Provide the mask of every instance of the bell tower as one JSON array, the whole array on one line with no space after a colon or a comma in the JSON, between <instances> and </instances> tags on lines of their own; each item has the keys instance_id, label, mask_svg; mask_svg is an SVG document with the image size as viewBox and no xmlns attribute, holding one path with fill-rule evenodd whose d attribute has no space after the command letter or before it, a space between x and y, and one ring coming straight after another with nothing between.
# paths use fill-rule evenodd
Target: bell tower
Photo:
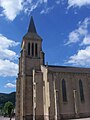
<instances>
[{"instance_id":1,"label":"bell tower","mask_svg":"<svg viewBox=\"0 0 90 120\"><path fill-rule=\"evenodd\" d=\"M17 86L16 89L16 120L33 120L33 69L38 70L40 70L42 64L43 66L44 62L44 52L42 50L42 39L37 33L35 25L33 19L32 15L31 17L29 27L27 32L23 38L21 46L21 52L19 60L19 71L16 86Z\"/></svg>"},{"instance_id":2,"label":"bell tower","mask_svg":"<svg viewBox=\"0 0 90 120\"><path fill-rule=\"evenodd\" d=\"M23 50L27 51L25 52L26 58L26 65L27 63L26 70L27 68L26 72L30 72L28 73L32 72L32 70L33 68L38 69L40 69L40 66L44 64L44 54L42 50L42 39L37 33L35 25L33 19L32 15L31 18L29 26L28 31L24 37L23 36L22 46L21 44L22 50Z\"/></svg>"}]
</instances>

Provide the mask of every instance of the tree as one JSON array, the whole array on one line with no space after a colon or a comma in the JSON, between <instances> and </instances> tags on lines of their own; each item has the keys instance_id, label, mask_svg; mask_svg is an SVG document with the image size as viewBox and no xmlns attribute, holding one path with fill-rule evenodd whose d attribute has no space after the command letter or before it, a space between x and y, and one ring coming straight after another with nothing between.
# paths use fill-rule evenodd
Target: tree
<instances>
[{"instance_id":1,"label":"tree","mask_svg":"<svg viewBox=\"0 0 90 120\"><path fill-rule=\"evenodd\" d=\"M0 115L4 114L3 113L3 106L0 106Z\"/></svg>"},{"instance_id":2,"label":"tree","mask_svg":"<svg viewBox=\"0 0 90 120\"><path fill-rule=\"evenodd\" d=\"M9 119L11 120L12 115L11 117L12 113L12 112L14 108L14 107L12 102L9 101L5 103L4 108L5 115L7 115L11 118Z\"/></svg>"}]
</instances>

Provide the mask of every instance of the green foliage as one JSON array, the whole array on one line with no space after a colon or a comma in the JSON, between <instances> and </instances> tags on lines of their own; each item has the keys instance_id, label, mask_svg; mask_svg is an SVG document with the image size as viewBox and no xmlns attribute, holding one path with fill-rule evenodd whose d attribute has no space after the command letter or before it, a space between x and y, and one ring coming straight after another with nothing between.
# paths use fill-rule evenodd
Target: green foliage
<instances>
[{"instance_id":1,"label":"green foliage","mask_svg":"<svg viewBox=\"0 0 90 120\"><path fill-rule=\"evenodd\" d=\"M0 106L0 115L3 115L3 110L4 112L3 106Z\"/></svg>"},{"instance_id":2,"label":"green foliage","mask_svg":"<svg viewBox=\"0 0 90 120\"><path fill-rule=\"evenodd\" d=\"M5 103L4 108L5 115L8 115L11 119L12 110L13 112L14 107L12 102L9 101Z\"/></svg>"},{"instance_id":3,"label":"green foliage","mask_svg":"<svg viewBox=\"0 0 90 120\"><path fill-rule=\"evenodd\" d=\"M12 102L15 107L15 98L16 94L17 93L13 92L9 94L1 93L0 94L0 106L4 106L4 104L8 101Z\"/></svg>"}]
</instances>

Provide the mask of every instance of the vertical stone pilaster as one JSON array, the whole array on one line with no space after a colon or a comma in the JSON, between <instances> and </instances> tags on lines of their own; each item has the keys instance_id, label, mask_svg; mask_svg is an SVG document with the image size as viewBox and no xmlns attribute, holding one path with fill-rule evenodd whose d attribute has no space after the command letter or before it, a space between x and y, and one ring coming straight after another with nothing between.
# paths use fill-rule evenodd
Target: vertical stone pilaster
<instances>
[{"instance_id":1,"label":"vertical stone pilaster","mask_svg":"<svg viewBox=\"0 0 90 120\"><path fill-rule=\"evenodd\" d=\"M33 120L35 120L35 116L36 112L35 113L36 103L36 88L35 75L35 70L33 70Z\"/></svg>"},{"instance_id":2,"label":"vertical stone pilaster","mask_svg":"<svg viewBox=\"0 0 90 120\"><path fill-rule=\"evenodd\" d=\"M16 95L16 118L14 119L18 120L19 119L20 120L20 78L17 78L16 85L16 92L17 90Z\"/></svg>"},{"instance_id":3,"label":"vertical stone pilaster","mask_svg":"<svg viewBox=\"0 0 90 120\"><path fill-rule=\"evenodd\" d=\"M25 92L26 78L26 67L25 69L26 65L26 51L27 50L23 49L23 55L22 68L22 117L25 116L25 109L26 109L25 105L26 105Z\"/></svg>"},{"instance_id":4,"label":"vertical stone pilaster","mask_svg":"<svg viewBox=\"0 0 90 120\"><path fill-rule=\"evenodd\" d=\"M54 83L54 91L55 103L55 120L57 120L57 108L56 97L56 93L55 84L55 80L53 81Z\"/></svg>"},{"instance_id":5,"label":"vertical stone pilaster","mask_svg":"<svg viewBox=\"0 0 90 120\"><path fill-rule=\"evenodd\" d=\"M76 96L77 92L78 91L74 90L73 91L74 96L73 94L74 98L74 105L75 113L75 117L78 118L79 116L78 112L77 99L77 94Z\"/></svg>"}]
</instances>

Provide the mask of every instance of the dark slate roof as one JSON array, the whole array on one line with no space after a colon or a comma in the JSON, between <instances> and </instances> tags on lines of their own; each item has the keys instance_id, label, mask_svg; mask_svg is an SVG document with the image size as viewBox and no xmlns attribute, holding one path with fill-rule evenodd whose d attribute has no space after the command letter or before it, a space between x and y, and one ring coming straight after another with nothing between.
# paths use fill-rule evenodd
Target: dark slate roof
<instances>
[{"instance_id":1,"label":"dark slate roof","mask_svg":"<svg viewBox=\"0 0 90 120\"><path fill-rule=\"evenodd\" d=\"M28 31L23 38L27 39L31 39L42 40L42 39L37 33L36 29L32 15L31 17L29 26Z\"/></svg>"},{"instance_id":2,"label":"dark slate roof","mask_svg":"<svg viewBox=\"0 0 90 120\"><path fill-rule=\"evenodd\" d=\"M32 15L31 17L30 22L28 30L28 33L37 33L36 30L34 22Z\"/></svg>"},{"instance_id":3,"label":"dark slate roof","mask_svg":"<svg viewBox=\"0 0 90 120\"><path fill-rule=\"evenodd\" d=\"M29 39L38 40L42 40L42 39L38 34L32 33L26 33L26 35L22 38Z\"/></svg>"},{"instance_id":4,"label":"dark slate roof","mask_svg":"<svg viewBox=\"0 0 90 120\"><path fill-rule=\"evenodd\" d=\"M65 72L69 73L67 72L72 73L89 73L90 75L90 68L82 68L78 67L66 66L59 66L49 65L45 65L43 66L47 67L50 72Z\"/></svg>"}]
</instances>

